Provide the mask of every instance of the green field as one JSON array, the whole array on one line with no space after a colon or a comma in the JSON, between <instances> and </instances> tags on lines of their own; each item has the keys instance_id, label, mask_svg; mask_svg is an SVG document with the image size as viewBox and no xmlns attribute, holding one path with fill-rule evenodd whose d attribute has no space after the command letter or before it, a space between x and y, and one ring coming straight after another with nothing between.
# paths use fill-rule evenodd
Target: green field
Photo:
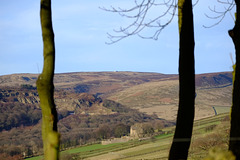
<instances>
[{"instance_id":1,"label":"green field","mask_svg":"<svg viewBox=\"0 0 240 160\"><path fill-rule=\"evenodd\" d=\"M231 107L227 106L214 106L216 110L217 114L229 113L231 109Z\"/></svg>"},{"instance_id":2,"label":"green field","mask_svg":"<svg viewBox=\"0 0 240 160\"><path fill-rule=\"evenodd\" d=\"M132 140L128 142L111 144L107 145L95 144L62 151L60 155L62 160L69 159L75 159L104 160L109 159L107 160L116 159L128 160L149 159L167 159L173 135L171 132L168 132L172 134L165 134L156 136L150 139L144 140ZM218 130L226 130L229 126L229 121L222 121L229 115L225 113L212 117L196 121L195 120L191 148L190 146L189 159L201 159L200 157L205 157L208 151L201 148L203 147L208 148L215 146L207 143L210 136L211 137L216 138L215 133L217 135L222 132ZM43 157L33 157L26 160L41 160ZM175 127L171 127L164 129L166 131L173 131ZM222 147L227 145L221 143ZM211 142L215 140L210 138ZM220 145L219 142L215 144Z\"/></svg>"}]
</instances>

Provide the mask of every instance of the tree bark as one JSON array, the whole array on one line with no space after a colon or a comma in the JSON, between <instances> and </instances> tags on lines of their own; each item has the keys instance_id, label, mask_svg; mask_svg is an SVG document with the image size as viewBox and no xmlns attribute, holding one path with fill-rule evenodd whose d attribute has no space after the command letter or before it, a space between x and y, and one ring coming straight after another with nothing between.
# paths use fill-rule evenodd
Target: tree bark
<instances>
[{"instance_id":1,"label":"tree bark","mask_svg":"<svg viewBox=\"0 0 240 160\"><path fill-rule=\"evenodd\" d=\"M175 132L172 144L169 155L169 160L174 160L187 159L188 155L189 145L190 147L193 125L194 120L195 88L195 78L194 55L194 45L195 47L194 36L193 16L192 9L192 0L179 0L178 3L179 28L180 39L179 60L179 83L180 87L179 92L179 105Z\"/></svg>"},{"instance_id":2,"label":"tree bark","mask_svg":"<svg viewBox=\"0 0 240 160\"><path fill-rule=\"evenodd\" d=\"M236 76L234 77L236 78L233 77L233 88L232 103L231 120L230 137L229 146L229 150L231 150L236 157L237 160L239 160L240 158L240 112L240 18L239 20L240 14L240 2L235 0L236 6L237 12L236 10L237 15L236 16L236 20L235 25L233 29L229 31L229 35L232 39L235 47L236 60L236 64L233 76Z\"/></svg>"},{"instance_id":3,"label":"tree bark","mask_svg":"<svg viewBox=\"0 0 240 160\"><path fill-rule=\"evenodd\" d=\"M58 118L56 109L53 96L54 96L54 88L53 81L54 73L55 59L55 55L54 34L52 25L51 6L51 0L41 0L41 6L40 13L42 33L43 43L43 50L44 64L42 74L39 75L37 82L37 88L39 95L40 100L40 104L42 111L42 135L44 151L44 160L55 160L59 159L59 134L57 131L57 120Z\"/></svg>"}]
</instances>

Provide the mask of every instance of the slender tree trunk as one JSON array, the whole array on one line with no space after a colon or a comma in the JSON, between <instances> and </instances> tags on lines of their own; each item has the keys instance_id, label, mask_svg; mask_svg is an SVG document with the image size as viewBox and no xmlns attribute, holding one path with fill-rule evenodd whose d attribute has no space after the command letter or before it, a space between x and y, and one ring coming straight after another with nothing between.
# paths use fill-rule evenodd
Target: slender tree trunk
<instances>
[{"instance_id":1,"label":"slender tree trunk","mask_svg":"<svg viewBox=\"0 0 240 160\"><path fill-rule=\"evenodd\" d=\"M43 43L43 50L44 64L42 74L39 75L37 82L37 89L39 94L40 100L40 104L42 111L42 135L44 150L44 160L57 160L59 156L59 134L57 131L57 118L58 118L53 96L54 94L54 90L53 79L54 75L55 57L54 35L52 26L51 5L51 0L41 0L41 6L40 13L42 33Z\"/></svg>"},{"instance_id":2,"label":"slender tree trunk","mask_svg":"<svg viewBox=\"0 0 240 160\"><path fill-rule=\"evenodd\" d=\"M236 17L236 21L235 25L233 29L229 31L229 34L233 41L235 47L236 61L235 73L233 76L235 75L235 78L233 78L233 88L232 103L231 122L230 135L229 150L231 150L238 160L240 159L240 2L235 0L237 10L236 13L237 13Z\"/></svg>"},{"instance_id":3,"label":"slender tree trunk","mask_svg":"<svg viewBox=\"0 0 240 160\"><path fill-rule=\"evenodd\" d=\"M194 117L195 92L195 78L194 55L194 45L195 47L194 38L194 32L192 6L192 0L179 0L178 3L179 28L180 39L179 72L179 83L180 87L179 94L179 107L178 111L176 127L172 145L170 151L169 156L169 160L174 160L187 159L188 155L188 152L191 141L192 132Z\"/></svg>"}]
</instances>

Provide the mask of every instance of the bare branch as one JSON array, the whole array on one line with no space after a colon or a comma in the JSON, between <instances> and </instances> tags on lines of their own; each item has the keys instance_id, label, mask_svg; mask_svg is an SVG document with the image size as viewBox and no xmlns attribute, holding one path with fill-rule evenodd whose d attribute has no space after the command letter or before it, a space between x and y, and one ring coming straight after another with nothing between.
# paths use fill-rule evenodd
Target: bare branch
<instances>
[{"instance_id":1,"label":"bare branch","mask_svg":"<svg viewBox=\"0 0 240 160\"><path fill-rule=\"evenodd\" d=\"M202 25L204 26L202 27L209 28L213 27L221 23L224 18L225 18L226 14L232 10L235 6L236 5L234 0L224 0L226 1L221 0L217 0L217 2L223 5L225 5L224 8L224 10L222 11L218 11L215 6L212 8L209 7L209 10L217 15L214 16L210 16L206 14L204 15L208 18L212 19L216 19L217 21L217 22L209 26Z\"/></svg>"},{"instance_id":2,"label":"bare branch","mask_svg":"<svg viewBox=\"0 0 240 160\"><path fill-rule=\"evenodd\" d=\"M193 4L193 8L194 7L198 4L199 0L198 0Z\"/></svg>"},{"instance_id":3,"label":"bare branch","mask_svg":"<svg viewBox=\"0 0 240 160\"><path fill-rule=\"evenodd\" d=\"M133 35L137 35L142 38L148 39L152 39L157 40L159 35L164 28L171 23L173 19L177 13L177 0L163 0L160 2L155 2L158 0L143 0L139 1L135 0L134 2L135 6L125 9L119 8L121 7L116 8L112 6L111 6L110 10L103 7L101 9L105 11L116 13L117 13L122 17L128 18L133 20L130 24L125 27L121 27L117 30L113 31L117 34L115 35L108 33L107 33L110 40L109 44L115 43L125 38ZM144 36L139 33L148 28L155 28L155 32L150 36ZM150 14L152 13L149 11L153 9L158 9L159 11L158 16L154 17ZM163 17L167 17L168 19L163 20Z\"/></svg>"}]
</instances>

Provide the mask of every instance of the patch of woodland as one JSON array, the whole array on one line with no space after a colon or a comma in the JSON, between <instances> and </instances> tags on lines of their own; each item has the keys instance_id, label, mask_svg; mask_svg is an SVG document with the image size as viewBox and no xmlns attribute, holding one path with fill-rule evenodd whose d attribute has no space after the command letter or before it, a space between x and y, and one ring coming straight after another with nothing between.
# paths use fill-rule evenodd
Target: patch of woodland
<instances>
[{"instance_id":1,"label":"patch of woodland","mask_svg":"<svg viewBox=\"0 0 240 160\"><path fill-rule=\"evenodd\" d=\"M41 127L40 123L39 123L34 126L23 126L16 128L12 128L12 129L8 131L4 131L0 132L0 155L5 154L3 155L8 155L8 157L12 157L21 155L22 158L34 156L38 155L42 153L43 153L42 147L43 147L42 143L41 134Z\"/></svg>"},{"instance_id":2,"label":"patch of woodland","mask_svg":"<svg viewBox=\"0 0 240 160\"><path fill-rule=\"evenodd\" d=\"M148 115L137 110L129 108L125 106L110 100L104 100L95 95L84 93L76 94L61 90L55 90L55 97L56 101L61 100L61 104L65 102L65 105L74 105L70 108L76 108L73 110L69 110L62 104L58 105L58 112L59 120L58 127L61 134L61 149L92 143L97 143L102 140L115 137L117 138L128 135L130 131L130 127L136 123L148 123L152 126L149 130L151 131L156 129L160 129L173 124L169 122L159 118L155 115ZM32 103L30 96L37 99L38 95L36 89L30 85L23 85L19 88L12 88L6 87L0 89L0 154L4 156L8 156L8 160L15 156L29 157L42 154L41 125L41 110L39 107L39 103ZM100 110L105 111L102 115L98 113ZM75 102L69 104L67 102ZM23 98L22 102L19 101Z\"/></svg>"},{"instance_id":3,"label":"patch of woodland","mask_svg":"<svg viewBox=\"0 0 240 160\"><path fill-rule=\"evenodd\" d=\"M1 155L0 153L1 160L24 160L24 159L21 154L15 155L12 156L6 153L2 153Z\"/></svg>"},{"instance_id":4,"label":"patch of woodland","mask_svg":"<svg viewBox=\"0 0 240 160\"><path fill-rule=\"evenodd\" d=\"M0 103L0 131L7 130L9 130L15 127L26 126L31 126L37 124L41 118L41 110L37 107L34 105L30 104L16 103L12 102L9 102L5 103Z\"/></svg>"},{"instance_id":5,"label":"patch of woodland","mask_svg":"<svg viewBox=\"0 0 240 160\"><path fill-rule=\"evenodd\" d=\"M117 138L128 135L130 131L130 127L136 123L149 123L148 127L150 131L163 128L173 124L162 119L157 118L157 116L151 116L133 109L128 108L116 102L104 99L103 104L106 108L111 109L114 114L104 115L72 114L66 110L61 110L59 113L59 120L58 127L61 134L61 149L63 150L70 147L93 143L99 143L101 140L115 137ZM13 105L16 103L6 103L1 105L1 115L3 118L6 128L0 132L0 154L6 154L10 156L16 156L20 154L24 157L29 157L42 154L41 125L41 110L31 105L21 104ZM7 118L8 115L11 118Z\"/></svg>"},{"instance_id":6,"label":"patch of woodland","mask_svg":"<svg viewBox=\"0 0 240 160\"><path fill-rule=\"evenodd\" d=\"M146 123L150 124L145 126L151 125L150 130L154 130L158 129L159 130L167 126L174 125L169 122L159 118L142 113L136 110L130 110L125 108L119 104L114 104L111 108L118 113L107 115L93 115L95 116L77 114L66 117L59 121L60 134L62 134L61 145L61 149L66 148L78 145L81 145L89 143L94 143L106 139L113 138L113 137L117 138L128 135L130 131L130 127L136 123ZM123 112L117 112L116 106L121 106L120 110ZM111 100L110 103L114 103Z\"/></svg>"},{"instance_id":7,"label":"patch of woodland","mask_svg":"<svg viewBox=\"0 0 240 160\"><path fill-rule=\"evenodd\" d=\"M125 113L132 112L137 111L132 109L131 109L127 107L126 107L123 105L119 103L115 103L117 102L110 100L106 99L104 100L103 101L103 106L109 109L110 109L114 112L121 113Z\"/></svg>"}]
</instances>

